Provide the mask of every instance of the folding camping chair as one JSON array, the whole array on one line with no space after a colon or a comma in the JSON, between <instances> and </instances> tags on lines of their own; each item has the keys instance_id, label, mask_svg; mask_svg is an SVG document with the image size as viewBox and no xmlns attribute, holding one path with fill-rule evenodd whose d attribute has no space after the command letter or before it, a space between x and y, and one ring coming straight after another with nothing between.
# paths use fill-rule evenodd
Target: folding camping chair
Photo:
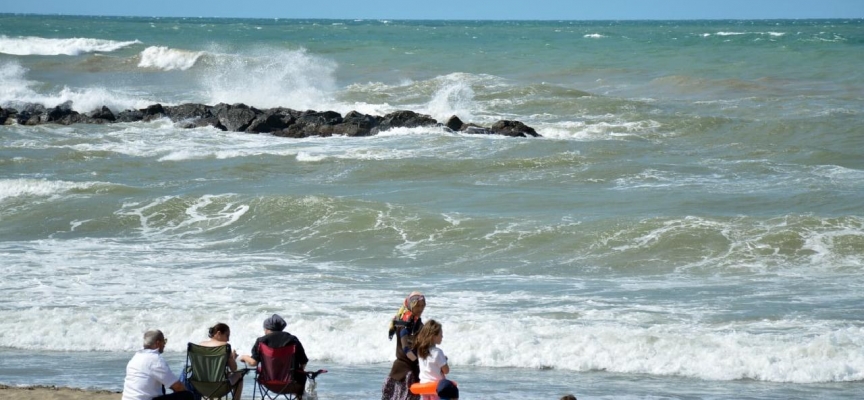
<instances>
[{"instance_id":1,"label":"folding camping chair","mask_svg":"<svg viewBox=\"0 0 864 400\"><path fill-rule=\"evenodd\" d=\"M235 388L243 382L241 378L232 383L230 378L232 373L228 368L228 361L231 355L231 349L230 345L215 347L207 347L188 343L186 365L184 369L185 379L203 399L220 399L227 398L234 399ZM244 375L249 369L242 369L237 371Z\"/></svg>"},{"instance_id":2,"label":"folding camping chair","mask_svg":"<svg viewBox=\"0 0 864 400\"><path fill-rule=\"evenodd\" d=\"M263 343L258 343L261 358L256 373L253 391L253 399L272 400L282 398L286 400L297 400L303 397L306 379L311 381L310 386L314 394L315 380L319 374L328 372L324 370L319 370L315 372L307 372L300 369L295 364L295 345L288 346L274 349ZM295 379L299 376L307 378L302 380ZM260 397L255 395L260 392Z\"/></svg>"}]
</instances>

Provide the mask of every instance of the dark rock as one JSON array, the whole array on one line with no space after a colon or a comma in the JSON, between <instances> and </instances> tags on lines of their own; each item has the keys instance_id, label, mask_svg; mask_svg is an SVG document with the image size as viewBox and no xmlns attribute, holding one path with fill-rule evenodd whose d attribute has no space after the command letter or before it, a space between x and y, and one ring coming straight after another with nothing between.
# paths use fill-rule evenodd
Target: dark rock
<instances>
[{"instance_id":1,"label":"dark rock","mask_svg":"<svg viewBox=\"0 0 864 400\"><path fill-rule=\"evenodd\" d=\"M360 113L356 111L351 111L343 118L341 123L333 126L333 134L343 135L352 137L361 136L368 136L371 134L371 130L377 126L380 121L380 117Z\"/></svg>"},{"instance_id":2,"label":"dark rock","mask_svg":"<svg viewBox=\"0 0 864 400\"><path fill-rule=\"evenodd\" d=\"M70 115L78 113L72 110L72 101L67 101L47 111L44 118L44 122L61 122L61 120L68 121L70 120Z\"/></svg>"},{"instance_id":3,"label":"dark rock","mask_svg":"<svg viewBox=\"0 0 864 400\"><path fill-rule=\"evenodd\" d=\"M254 119L245 130L247 133L263 133L278 132L295 123L296 117L301 114L294 110L283 108L266 109Z\"/></svg>"},{"instance_id":4,"label":"dark rock","mask_svg":"<svg viewBox=\"0 0 864 400\"><path fill-rule=\"evenodd\" d=\"M125 110L121 112L116 116L115 122L134 122L141 121L144 117L144 113L140 110Z\"/></svg>"},{"instance_id":5,"label":"dark rock","mask_svg":"<svg viewBox=\"0 0 864 400\"><path fill-rule=\"evenodd\" d=\"M437 121L429 116L406 110L401 110L385 115L378 125L372 130L372 134L375 134L394 128L402 127L407 128L412 128L438 125Z\"/></svg>"},{"instance_id":6,"label":"dark rock","mask_svg":"<svg viewBox=\"0 0 864 400\"><path fill-rule=\"evenodd\" d=\"M106 106L101 106L103 107L95 109L86 115L95 121L104 121L95 123L103 123L106 121L112 122L116 120L116 117L112 111Z\"/></svg>"},{"instance_id":7,"label":"dark rock","mask_svg":"<svg viewBox=\"0 0 864 400\"><path fill-rule=\"evenodd\" d=\"M301 116L291 125L279 132L274 132L274 135L298 138L315 136L330 137L334 132L334 126L343 122L341 114L333 111L316 112L311 110L301 114Z\"/></svg>"},{"instance_id":8,"label":"dark rock","mask_svg":"<svg viewBox=\"0 0 864 400\"><path fill-rule=\"evenodd\" d=\"M242 103L231 105L220 103L213 107L211 111L225 129L229 131L241 132L245 130L257 116L256 110Z\"/></svg>"},{"instance_id":9,"label":"dark rock","mask_svg":"<svg viewBox=\"0 0 864 400\"><path fill-rule=\"evenodd\" d=\"M186 103L181 105L164 107L164 112L171 120L175 122L187 120L203 119L215 116L211 112L212 107L206 105L194 103Z\"/></svg>"},{"instance_id":10,"label":"dark rock","mask_svg":"<svg viewBox=\"0 0 864 400\"><path fill-rule=\"evenodd\" d=\"M58 118L51 121L60 124L65 125L69 125L79 123L103 123L98 121L97 121L90 118L85 115L80 114L74 111L70 112L72 113L62 115Z\"/></svg>"},{"instance_id":11,"label":"dark rock","mask_svg":"<svg viewBox=\"0 0 864 400\"><path fill-rule=\"evenodd\" d=\"M220 130L253 133L270 133L276 136L300 138L304 137L341 135L348 136L368 136L394 128L412 128L442 125L429 116L406 110L397 111L381 117L352 111L343 116L334 111L298 111L286 108L259 110L241 103L231 105L223 103L212 106L194 103L163 107L160 103L138 110L125 110L115 115L109 108L103 106L86 114L80 114L72 109L72 102L68 101L48 110L41 104L26 103L21 110L0 108L0 124L10 124L16 122L22 125L34 125L50 122L62 124L84 123L99 124L117 122L149 121L167 117L176 122L178 127L189 128L212 126ZM515 137L539 137L536 131L521 122L504 120L496 122L490 129L464 122L455 115L449 118L445 126L447 130L472 134L494 134Z\"/></svg>"},{"instance_id":12,"label":"dark rock","mask_svg":"<svg viewBox=\"0 0 864 400\"><path fill-rule=\"evenodd\" d=\"M34 103L28 103L23 106L25 107L18 113L20 113L41 114L46 112L46 108L42 104Z\"/></svg>"},{"instance_id":13,"label":"dark rock","mask_svg":"<svg viewBox=\"0 0 864 400\"><path fill-rule=\"evenodd\" d=\"M540 135L532 128L519 121L502 120L495 123L490 129L496 134L513 137L539 137Z\"/></svg>"},{"instance_id":14,"label":"dark rock","mask_svg":"<svg viewBox=\"0 0 864 400\"><path fill-rule=\"evenodd\" d=\"M445 124L446 127L452 131L461 131L463 127L464 123L464 122L455 115L452 115Z\"/></svg>"},{"instance_id":15,"label":"dark rock","mask_svg":"<svg viewBox=\"0 0 864 400\"><path fill-rule=\"evenodd\" d=\"M297 119L296 123L300 123L308 125L335 125L341 123L343 120L342 115L334 111L326 111L322 112L308 111L301 114L301 116Z\"/></svg>"},{"instance_id":16,"label":"dark rock","mask_svg":"<svg viewBox=\"0 0 864 400\"><path fill-rule=\"evenodd\" d=\"M141 110L143 114L142 120L146 122L151 121L158 119L163 118L167 115L165 110L162 105L157 103L149 106Z\"/></svg>"},{"instance_id":17,"label":"dark rock","mask_svg":"<svg viewBox=\"0 0 864 400\"><path fill-rule=\"evenodd\" d=\"M472 124L468 124L462 131L463 133L470 134L479 134L488 135L495 134L495 132L488 128L480 127L482 126L477 126Z\"/></svg>"},{"instance_id":18,"label":"dark rock","mask_svg":"<svg viewBox=\"0 0 864 400\"><path fill-rule=\"evenodd\" d=\"M187 119L179 121L174 125L179 128L188 129L197 128L211 126L226 132L226 128L220 124L218 118L211 116L211 117L196 119Z\"/></svg>"},{"instance_id":19,"label":"dark rock","mask_svg":"<svg viewBox=\"0 0 864 400\"><path fill-rule=\"evenodd\" d=\"M16 118L18 125L36 125L41 123L40 118L46 111L45 107L42 104L28 103L17 113Z\"/></svg>"},{"instance_id":20,"label":"dark rock","mask_svg":"<svg viewBox=\"0 0 864 400\"><path fill-rule=\"evenodd\" d=\"M195 121L196 127L212 126L223 131L227 131L227 128L223 125L222 125L217 117L214 116L212 117L200 119Z\"/></svg>"}]
</instances>

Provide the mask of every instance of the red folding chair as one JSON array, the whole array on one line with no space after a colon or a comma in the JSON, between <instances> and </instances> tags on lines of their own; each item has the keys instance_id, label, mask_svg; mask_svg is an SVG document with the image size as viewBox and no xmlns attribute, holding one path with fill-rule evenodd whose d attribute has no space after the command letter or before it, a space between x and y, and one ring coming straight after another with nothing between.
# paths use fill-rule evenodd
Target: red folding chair
<instances>
[{"instance_id":1,"label":"red folding chair","mask_svg":"<svg viewBox=\"0 0 864 400\"><path fill-rule=\"evenodd\" d=\"M319 370L315 372L306 372L295 365L295 345L290 345L285 347L273 349L265 344L259 342L259 350L261 357L256 373L253 391L253 399L274 399L297 400L302 399L307 378L314 382L317 375L328 372L324 370ZM255 395L260 391L260 397Z\"/></svg>"}]
</instances>

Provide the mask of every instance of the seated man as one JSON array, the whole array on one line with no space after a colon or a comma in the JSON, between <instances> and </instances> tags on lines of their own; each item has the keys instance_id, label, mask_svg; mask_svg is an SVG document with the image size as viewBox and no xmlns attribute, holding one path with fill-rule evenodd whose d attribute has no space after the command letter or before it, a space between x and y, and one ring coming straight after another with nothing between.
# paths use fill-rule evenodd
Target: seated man
<instances>
[{"instance_id":1,"label":"seated man","mask_svg":"<svg viewBox=\"0 0 864 400\"><path fill-rule=\"evenodd\" d=\"M261 361L261 354L259 348L259 343L263 343L273 349L285 347L293 344L296 345L295 350L294 360L297 371L293 376L295 393L297 394L298 399L302 397L306 381L306 376L303 371L308 362L308 358L302 345L297 338L284 330L287 324L285 320L277 314L274 314L263 322L263 326L265 335L256 339L251 351L251 355L242 355L239 360L254 367Z\"/></svg>"},{"instance_id":2,"label":"seated man","mask_svg":"<svg viewBox=\"0 0 864 400\"><path fill-rule=\"evenodd\" d=\"M167 339L160 330L150 330L144 333L143 349L138 351L128 363L121 400L193 400L193 393L186 391L184 386L172 372L162 356ZM165 386L170 387L175 393L165 394Z\"/></svg>"}]
</instances>

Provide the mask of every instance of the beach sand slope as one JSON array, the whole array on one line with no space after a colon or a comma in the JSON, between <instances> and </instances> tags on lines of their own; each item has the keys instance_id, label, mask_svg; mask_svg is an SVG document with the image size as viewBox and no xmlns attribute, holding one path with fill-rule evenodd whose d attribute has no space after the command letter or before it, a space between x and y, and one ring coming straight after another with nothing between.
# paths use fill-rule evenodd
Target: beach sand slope
<instances>
[{"instance_id":1,"label":"beach sand slope","mask_svg":"<svg viewBox=\"0 0 864 400\"><path fill-rule=\"evenodd\" d=\"M0 385L0 399L9 400L85 400L89 399L96 400L117 400L121 399L121 393L101 390L89 390L70 388L47 386L15 387Z\"/></svg>"}]
</instances>

